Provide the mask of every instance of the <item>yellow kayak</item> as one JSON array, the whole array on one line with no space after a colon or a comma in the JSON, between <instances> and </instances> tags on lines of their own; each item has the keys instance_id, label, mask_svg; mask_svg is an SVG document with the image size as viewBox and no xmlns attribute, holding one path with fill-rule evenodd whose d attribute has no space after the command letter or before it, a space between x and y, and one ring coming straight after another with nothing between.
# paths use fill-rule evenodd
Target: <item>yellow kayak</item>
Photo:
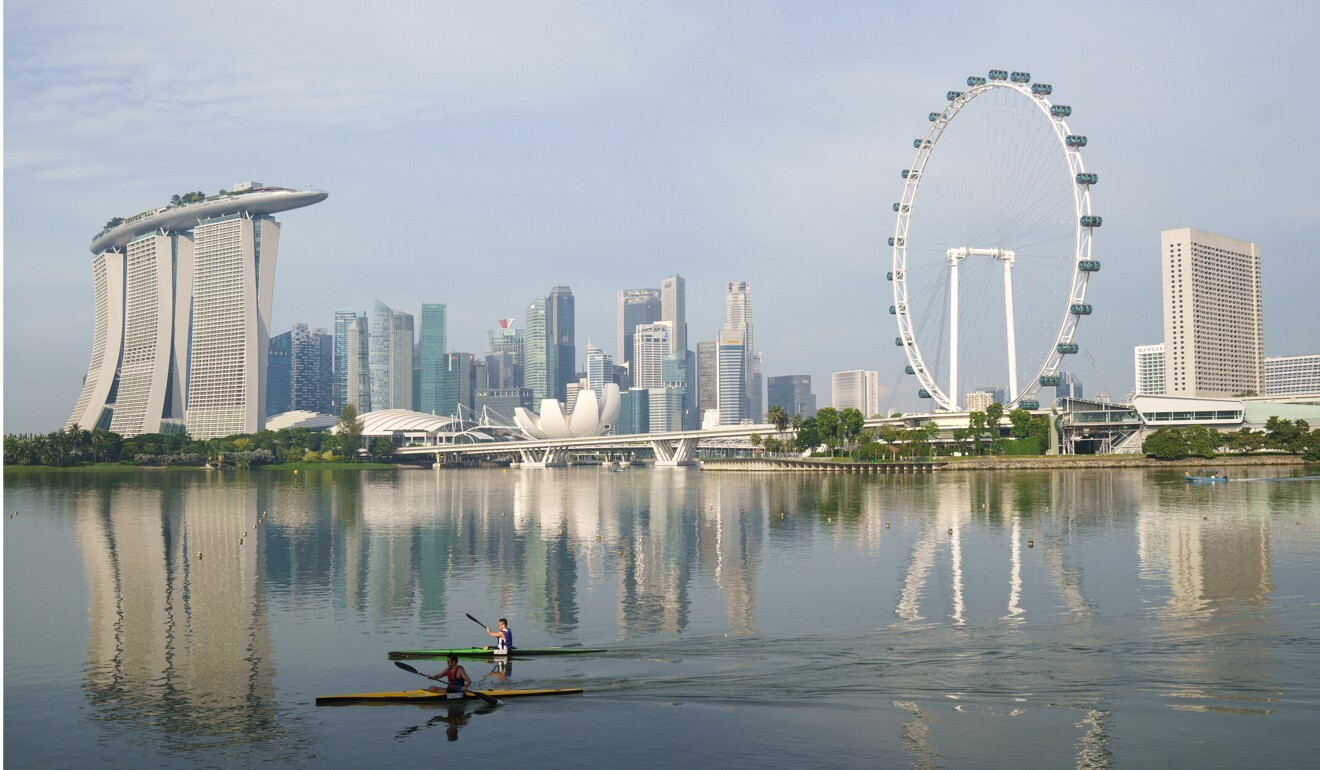
<instances>
[{"instance_id":1,"label":"yellow kayak","mask_svg":"<svg viewBox=\"0 0 1320 770\"><path fill-rule=\"evenodd\" d=\"M481 701L480 697L472 693L457 693L435 692L427 690L400 691L317 696L315 702L319 705L350 703L459 703L469 701ZM580 694L584 691L580 688L562 689L480 690L482 694L496 699L522 697Z\"/></svg>"}]
</instances>

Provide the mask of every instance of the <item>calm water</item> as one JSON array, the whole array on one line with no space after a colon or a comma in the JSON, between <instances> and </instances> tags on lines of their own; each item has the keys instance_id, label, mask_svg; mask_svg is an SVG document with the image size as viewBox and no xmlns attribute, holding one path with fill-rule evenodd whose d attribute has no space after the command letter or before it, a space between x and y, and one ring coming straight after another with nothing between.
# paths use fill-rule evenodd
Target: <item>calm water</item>
<instances>
[{"instance_id":1,"label":"calm water","mask_svg":"<svg viewBox=\"0 0 1320 770\"><path fill-rule=\"evenodd\" d=\"M775 476L636 469L621 473L579 469L369 472L77 473L6 477L4 499L4 760L13 767L70 767L108 760L122 766L366 765L390 761L499 761L526 768L604 762L611 766L1092 767L1284 767L1309 765L1320 750L1320 484L1316 469L1248 469L1227 485L1187 487L1174 472L950 473L905 477ZM495 710L410 705L315 707L318 694L408 689L424 682L387 662L389 649L486 643L466 612L490 624L509 616L519 644L608 646L604 656L512 661L509 687L586 687L585 696L509 702ZM467 670L487 687L501 674L491 664L468 662Z\"/></svg>"}]
</instances>

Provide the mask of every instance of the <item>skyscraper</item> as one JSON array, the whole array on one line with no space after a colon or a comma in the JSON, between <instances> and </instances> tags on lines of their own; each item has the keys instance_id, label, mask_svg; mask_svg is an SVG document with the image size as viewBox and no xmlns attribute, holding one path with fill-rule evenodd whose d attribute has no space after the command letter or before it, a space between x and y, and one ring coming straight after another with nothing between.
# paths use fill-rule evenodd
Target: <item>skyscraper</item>
<instances>
[{"instance_id":1,"label":"skyscraper","mask_svg":"<svg viewBox=\"0 0 1320 770\"><path fill-rule=\"evenodd\" d=\"M1141 345L1134 347L1135 381L1134 395L1164 395L1166 370L1165 355L1165 348L1163 343L1157 344Z\"/></svg>"},{"instance_id":2,"label":"skyscraper","mask_svg":"<svg viewBox=\"0 0 1320 770\"><path fill-rule=\"evenodd\" d=\"M588 342L586 347L588 387L596 394L599 403L603 404L605 385L614 382L614 366L612 357L603 350Z\"/></svg>"},{"instance_id":3,"label":"skyscraper","mask_svg":"<svg viewBox=\"0 0 1320 770\"><path fill-rule=\"evenodd\" d=\"M346 354L347 386L344 404L353 404L360 415L372 411L370 368L369 363L369 322L365 315L359 315L350 321L347 329Z\"/></svg>"},{"instance_id":4,"label":"skyscraper","mask_svg":"<svg viewBox=\"0 0 1320 770\"><path fill-rule=\"evenodd\" d=\"M672 331L672 325L668 322L657 322L637 326L634 332L633 357L631 368L632 387L641 388L656 388L665 386L664 369L665 358L670 354Z\"/></svg>"},{"instance_id":5,"label":"skyscraper","mask_svg":"<svg viewBox=\"0 0 1320 770\"><path fill-rule=\"evenodd\" d=\"M271 338L268 345L267 383L266 404L267 418L289 411L292 407L292 332L285 332Z\"/></svg>"},{"instance_id":6,"label":"skyscraper","mask_svg":"<svg viewBox=\"0 0 1320 770\"><path fill-rule=\"evenodd\" d=\"M702 341L697 344L697 406L699 414L704 416L707 411L719 409L718 357L718 341Z\"/></svg>"},{"instance_id":7,"label":"skyscraper","mask_svg":"<svg viewBox=\"0 0 1320 770\"><path fill-rule=\"evenodd\" d=\"M372 405L374 410L391 409L411 409L413 404L413 315L395 310L377 300L371 317L369 341L369 361Z\"/></svg>"},{"instance_id":8,"label":"skyscraper","mask_svg":"<svg viewBox=\"0 0 1320 770\"><path fill-rule=\"evenodd\" d=\"M834 408L841 411L846 408L854 408L861 412L864 417L869 418L879 413L879 400L878 371L852 370L832 373L832 403Z\"/></svg>"},{"instance_id":9,"label":"skyscraper","mask_svg":"<svg viewBox=\"0 0 1320 770\"><path fill-rule=\"evenodd\" d=\"M718 403L719 425L736 425L750 419L750 408L747 396L746 354L744 345L740 337L736 337L729 339L720 339L718 346L717 359Z\"/></svg>"},{"instance_id":10,"label":"skyscraper","mask_svg":"<svg viewBox=\"0 0 1320 770\"><path fill-rule=\"evenodd\" d=\"M635 329L640 325L653 323L662 320L661 290L644 288L619 291L617 297L617 344L616 351L619 363L623 364L632 362Z\"/></svg>"},{"instance_id":11,"label":"skyscraper","mask_svg":"<svg viewBox=\"0 0 1320 770\"><path fill-rule=\"evenodd\" d=\"M562 401L566 400L566 388L569 383L577 381L575 354L575 302L571 289L566 286L553 286L547 299L547 320L548 336L556 349L556 369L552 370L554 380L552 392L554 397Z\"/></svg>"},{"instance_id":12,"label":"skyscraper","mask_svg":"<svg viewBox=\"0 0 1320 770\"><path fill-rule=\"evenodd\" d=\"M1164 341L1166 360L1166 394L1225 398L1245 391L1264 392L1264 358L1260 250L1257 244L1189 228L1180 228L1161 232L1161 261L1164 290Z\"/></svg>"},{"instance_id":13,"label":"skyscraper","mask_svg":"<svg viewBox=\"0 0 1320 770\"><path fill-rule=\"evenodd\" d=\"M811 375L789 375L768 378L768 407L781 406L789 416L813 417L817 410L815 395L811 391Z\"/></svg>"},{"instance_id":14,"label":"skyscraper","mask_svg":"<svg viewBox=\"0 0 1320 770\"><path fill-rule=\"evenodd\" d=\"M453 413L441 407L450 402L442 397L442 382L448 367L446 356L448 352L447 333L447 308L445 304L435 303L424 303L421 307L421 327L419 333L419 359L420 369L418 401L419 411L430 414L448 415Z\"/></svg>"},{"instance_id":15,"label":"skyscraper","mask_svg":"<svg viewBox=\"0 0 1320 770\"><path fill-rule=\"evenodd\" d=\"M558 398L554 390L554 378L559 371L557 358L558 348L552 344L553 340L548 323L547 298L539 297L530 302L527 309L524 336L524 361L523 370L524 386L532 392L533 409L539 411L541 400L548 398Z\"/></svg>"},{"instance_id":16,"label":"skyscraper","mask_svg":"<svg viewBox=\"0 0 1320 770\"><path fill-rule=\"evenodd\" d=\"M1320 354L1271 357L1265 359L1266 375L1266 383L1264 395L1295 395L1320 393Z\"/></svg>"},{"instance_id":17,"label":"skyscraper","mask_svg":"<svg viewBox=\"0 0 1320 770\"><path fill-rule=\"evenodd\" d=\"M688 350L686 313L685 282L681 275L675 274L663 280L661 288L661 313L660 320L671 322L673 333L671 339L671 353Z\"/></svg>"},{"instance_id":18,"label":"skyscraper","mask_svg":"<svg viewBox=\"0 0 1320 770\"><path fill-rule=\"evenodd\" d=\"M1066 371L1058 371L1059 382L1055 387L1055 396L1056 400L1062 398L1083 398L1083 384L1080 379L1073 373Z\"/></svg>"},{"instance_id":19,"label":"skyscraper","mask_svg":"<svg viewBox=\"0 0 1320 770\"><path fill-rule=\"evenodd\" d=\"M318 203L326 194L265 187L256 183L239 183L233 193L155 208L124 219L117 218L91 242L96 318L91 360L79 399L67 424L89 429L107 427L128 436L184 425L195 439L258 431L264 423L267 351L279 226L269 214Z\"/></svg>"},{"instance_id":20,"label":"skyscraper","mask_svg":"<svg viewBox=\"0 0 1320 770\"><path fill-rule=\"evenodd\" d=\"M330 337L324 329L311 330L305 323L295 323L291 330L289 388L289 409L329 414L332 371L332 344Z\"/></svg>"},{"instance_id":21,"label":"skyscraper","mask_svg":"<svg viewBox=\"0 0 1320 770\"><path fill-rule=\"evenodd\" d=\"M353 320L360 315L354 310L337 310L334 315L333 371L332 408L336 415L347 402L348 384L348 329Z\"/></svg>"},{"instance_id":22,"label":"skyscraper","mask_svg":"<svg viewBox=\"0 0 1320 770\"><path fill-rule=\"evenodd\" d=\"M721 424L736 424L747 419L755 420L761 417L752 410L759 412L761 404L760 391L761 363L754 350L752 310L750 296L750 285L745 282L730 282L727 289L724 325L720 332L718 361L719 371L719 407ZM744 360L736 368L741 380L740 386L731 380L735 367L725 358L735 344L741 350ZM736 414L740 416L732 423L726 421Z\"/></svg>"}]
</instances>

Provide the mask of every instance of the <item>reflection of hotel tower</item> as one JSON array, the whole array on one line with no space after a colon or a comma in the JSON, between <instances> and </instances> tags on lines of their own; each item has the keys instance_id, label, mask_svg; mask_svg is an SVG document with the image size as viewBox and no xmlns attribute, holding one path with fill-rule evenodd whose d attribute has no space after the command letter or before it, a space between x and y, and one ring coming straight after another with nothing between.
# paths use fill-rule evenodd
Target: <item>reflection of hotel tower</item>
<instances>
[{"instance_id":1,"label":"reflection of hotel tower","mask_svg":"<svg viewBox=\"0 0 1320 770\"><path fill-rule=\"evenodd\" d=\"M272 703L274 673L265 614L265 589L258 572L260 538L253 530L257 514L256 489L203 482L183 491L120 487L85 493L79 504L75 534L88 581L89 615L87 683L89 698L111 718L141 719L165 726L166 731L222 735L236 741L274 727Z\"/></svg>"},{"instance_id":2,"label":"reflection of hotel tower","mask_svg":"<svg viewBox=\"0 0 1320 770\"><path fill-rule=\"evenodd\" d=\"M1210 524L1185 511L1166 510L1156 501L1148 501L1142 508L1144 514L1138 525L1138 551L1144 576L1148 578L1167 576L1170 593L1168 608L1174 612L1199 610L1214 602L1227 600L1262 602L1273 589L1271 548L1266 521L1225 521L1221 518Z\"/></svg>"},{"instance_id":3,"label":"reflection of hotel tower","mask_svg":"<svg viewBox=\"0 0 1320 770\"><path fill-rule=\"evenodd\" d=\"M754 487L719 485L714 488L714 497L700 500L699 568L701 572L714 575L724 600L726 617L731 633L755 633L755 570L761 563L765 546L764 515L747 512L763 510L764 486L759 484Z\"/></svg>"},{"instance_id":4,"label":"reflection of hotel tower","mask_svg":"<svg viewBox=\"0 0 1320 770\"><path fill-rule=\"evenodd\" d=\"M200 439L258 431L263 427L266 365L279 225L270 214L323 201L326 193L295 191L243 183L232 193L142 212L102 232L92 241L95 317L92 355L79 399L66 425L90 430L101 426L125 436L161 432L164 425L185 425L190 435Z\"/></svg>"}]
</instances>

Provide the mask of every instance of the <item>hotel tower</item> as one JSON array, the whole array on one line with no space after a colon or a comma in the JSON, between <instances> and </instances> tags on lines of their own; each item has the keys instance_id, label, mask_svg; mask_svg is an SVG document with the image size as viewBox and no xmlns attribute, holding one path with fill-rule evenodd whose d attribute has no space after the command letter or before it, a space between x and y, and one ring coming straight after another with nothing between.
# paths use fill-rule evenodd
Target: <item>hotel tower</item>
<instances>
[{"instance_id":1,"label":"hotel tower","mask_svg":"<svg viewBox=\"0 0 1320 770\"><path fill-rule=\"evenodd\" d=\"M85 429L105 428L127 436L185 428L192 437L201 439L261 431L264 424L266 366L276 258L280 227L271 214L323 201L327 193L268 187L249 182L216 196L181 201L110 223L91 243L96 310L92 356L79 398L67 424Z\"/></svg>"}]
</instances>

